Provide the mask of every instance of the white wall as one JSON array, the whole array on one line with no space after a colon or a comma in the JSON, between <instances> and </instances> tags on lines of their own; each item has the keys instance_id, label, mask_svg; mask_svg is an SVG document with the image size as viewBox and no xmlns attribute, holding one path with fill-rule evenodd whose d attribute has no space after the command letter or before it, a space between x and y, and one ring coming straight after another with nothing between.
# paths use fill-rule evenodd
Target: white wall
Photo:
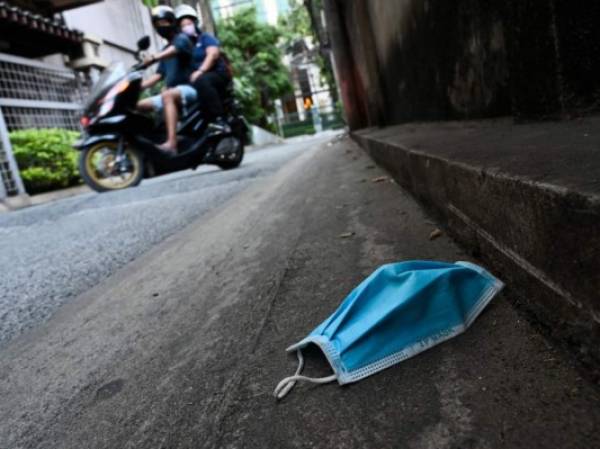
<instances>
[{"instance_id":1,"label":"white wall","mask_svg":"<svg viewBox=\"0 0 600 449\"><path fill-rule=\"evenodd\" d=\"M101 39L106 42L100 47L100 57L104 59L109 63L115 61L120 60L131 64L134 60L131 54L136 50L136 43L139 38L145 35L150 35L152 42L151 50L154 51L162 45L152 28L149 9L144 6L140 0L105 0L105 1L63 12L66 24L70 28L74 28ZM126 50L118 47L124 47Z\"/></svg>"},{"instance_id":2,"label":"white wall","mask_svg":"<svg viewBox=\"0 0 600 449\"><path fill-rule=\"evenodd\" d=\"M278 17L283 13L287 12L287 8L281 8L285 2L282 0L213 0L212 2L213 12L216 18L225 18L229 17L239 10L243 8L254 6L256 8L259 20L263 21L272 25L276 25L278 21Z\"/></svg>"},{"instance_id":3,"label":"white wall","mask_svg":"<svg viewBox=\"0 0 600 449\"><path fill-rule=\"evenodd\" d=\"M267 21L270 24L275 26L277 23L279 14L279 10L278 5L276 0L263 0L263 4L265 9Z\"/></svg>"},{"instance_id":4,"label":"white wall","mask_svg":"<svg viewBox=\"0 0 600 449\"><path fill-rule=\"evenodd\" d=\"M252 145L256 147L272 144L282 143L283 139L279 136L272 133L264 129L254 125L251 126L252 134Z\"/></svg>"}]
</instances>

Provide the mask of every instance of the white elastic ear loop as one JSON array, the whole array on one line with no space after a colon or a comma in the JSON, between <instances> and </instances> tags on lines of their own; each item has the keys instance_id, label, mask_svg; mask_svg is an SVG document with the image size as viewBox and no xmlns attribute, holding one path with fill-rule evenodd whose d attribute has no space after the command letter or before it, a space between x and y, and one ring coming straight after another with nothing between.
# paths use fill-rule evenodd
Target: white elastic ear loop
<instances>
[{"instance_id":1,"label":"white elastic ear loop","mask_svg":"<svg viewBox=\"0 0 600 449\"><path fill-rule=\"evenodd\" d=\"M300 349L297 350L298 363L298 367L294 375L285 378L279 382L274 391L274 395L277 399L281 399L285 397L298 381L305 381L318 384L322 384L331 382L337 379L337 375L335 374L321 378L312 378L300 375L304 365L304 360Z\"/></svg>"}]
</instances>

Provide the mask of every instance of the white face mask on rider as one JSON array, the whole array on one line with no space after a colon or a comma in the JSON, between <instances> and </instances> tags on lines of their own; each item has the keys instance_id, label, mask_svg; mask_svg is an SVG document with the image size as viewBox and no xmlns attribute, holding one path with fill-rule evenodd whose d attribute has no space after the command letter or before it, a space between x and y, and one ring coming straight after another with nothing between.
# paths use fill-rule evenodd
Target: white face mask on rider
<instances>
[{"instance_id":1,"label":"white face mask on rider","mask_svg":"<svg viewBox=\"0 0 600 449\"><path fill-rule=\"evenodd\" d=\"M189 36L196 36L197 34L196 28L195 25L191 24L190 25L186 25L182 27L182 32Z\"/></svg>"}]
</instances>

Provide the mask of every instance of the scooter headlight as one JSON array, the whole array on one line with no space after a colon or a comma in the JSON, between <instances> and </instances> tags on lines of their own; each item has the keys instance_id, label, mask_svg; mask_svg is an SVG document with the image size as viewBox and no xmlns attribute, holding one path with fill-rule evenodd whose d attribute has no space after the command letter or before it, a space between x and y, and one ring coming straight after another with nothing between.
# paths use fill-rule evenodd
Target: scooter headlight
<instances>
[{"instance_id":1,"label":"scooter headlight","mask_svg":"<svg viewBox=\"0 0 600 449\"><path fill-rule=\"evenodd\" d=\"M128 88L130 83L127 79L124 79L111 88L103 98L103 102L105 102L109 100L111 100L119 94L123 92Z\"/></svg>"},{"instance_id":2,"label":"scooter headlight","mask_svg":"<svg viewBox=\"0 0 600 449\"><path fill-rule=\"evenodd\" d=\"M110 100L103 102L99 109L98 113L98 117L101 117L107 114L111 111L114 106L114 100Z\"/></svg>"},{"instance_id":3,"label":"scooter headlight","mask_svg":"<svg viewBox=\"0 0 600 449\"><path fill-rule=\"evenodd\" d=\"M101 105L98 112L99 117L103 116L109 113L113 108L115 103L115 99L119 94L123 92L128 88L130 84L128 80L122 80L110 89L106 94L99 102Z\"/></svg>"}]
</instances>

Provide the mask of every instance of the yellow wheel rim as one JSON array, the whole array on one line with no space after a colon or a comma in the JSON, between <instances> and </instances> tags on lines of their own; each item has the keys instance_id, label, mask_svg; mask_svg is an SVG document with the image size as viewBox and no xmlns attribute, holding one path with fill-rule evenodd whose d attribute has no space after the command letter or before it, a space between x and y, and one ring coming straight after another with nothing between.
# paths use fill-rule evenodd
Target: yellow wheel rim
<instances>
[{"instance_id":1,"label":"yellow wheel rim","mask_svg":"<svg viewBox=\"0 0 600 449\"><path fill-rule=\"evenodd\" d=\"M88 176L97 184L106 189L122 189L131 186L138 179L141 168L141 164L139 159L135 153L127 147L124 152L126 164L126 170L121 170L122 164L116 164L118 143L114 142L102 142L89 149L86 155L85 164Z\"/></svg>"}]
</instances>

